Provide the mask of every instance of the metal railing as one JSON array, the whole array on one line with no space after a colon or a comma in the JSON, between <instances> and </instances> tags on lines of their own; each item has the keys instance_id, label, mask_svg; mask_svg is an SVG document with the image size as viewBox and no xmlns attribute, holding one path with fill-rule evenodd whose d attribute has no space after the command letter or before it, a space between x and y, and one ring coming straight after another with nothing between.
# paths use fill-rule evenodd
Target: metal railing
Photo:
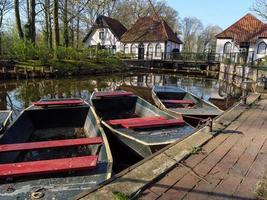
<instances>
[{"instance_id":1,"label":"metal railing","mask_svg":"<svg viewBox=\"0 0 267 200\"><path fill-rule=\"evenodd\" d=\"M123 58L128 59L150 60L154 60L173 61L194 62L206 62L210 63L214 62L228 64L244 65L248 66L252 66L257 63L255 60L254 51L250 51L248 52L243 52L221 53L197 53L191 52L193 53L187 52L169 52L163 53L160 55L156 55L156 54L152 52L150 53L146 53L142 55L133 53L127 54L123 54Z\"/></svg>"}]
</instances>

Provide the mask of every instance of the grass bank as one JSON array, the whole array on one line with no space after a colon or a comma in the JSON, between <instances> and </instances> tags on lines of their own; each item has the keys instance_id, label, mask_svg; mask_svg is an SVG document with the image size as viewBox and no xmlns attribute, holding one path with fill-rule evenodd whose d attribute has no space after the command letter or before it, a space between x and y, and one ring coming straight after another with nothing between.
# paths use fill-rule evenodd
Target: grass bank
<instances>
[{"instance_id":1,"label":"grass bank","mask_svg":"<svg viewBox=\"0 0 267 200\"><path fill-rule=\"evenodd\" d=\"M128 68L117 58L104 58L106 59L76 60L50 60L43 64L42 61L38 60L16 61L14 63L14 67L16 67L19 69L23 69L29 71L40 71L44 70L45 71L49 71L52 69L52 73L58 76L73 75L83 75L98 74L113 73L126 71Z\"/></svg>"}]
</instances>

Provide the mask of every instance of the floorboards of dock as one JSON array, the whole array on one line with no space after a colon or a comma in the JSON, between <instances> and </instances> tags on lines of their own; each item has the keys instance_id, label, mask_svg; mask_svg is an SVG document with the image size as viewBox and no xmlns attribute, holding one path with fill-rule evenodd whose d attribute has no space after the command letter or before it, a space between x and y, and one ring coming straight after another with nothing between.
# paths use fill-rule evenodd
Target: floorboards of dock
<instances>
[{"instance_id":1,"label":"floorboards of dock","mask_svg":"<svg viewBox=\"0 0 267 200\"><path fill-rule=\"evenodd\" d=\"M241 200L256 199L255 194L256 184L260 181L267 169L267 100L262 100L241 115L237 120L232 123L220 134L219 134L203 146L197 154L193 154L181 163L178 163L176 167L161 179L153 184L141 194L140 199L147 200L190 199L194 200L219 199L236 199Z\"/></svg>"}]
</instances>

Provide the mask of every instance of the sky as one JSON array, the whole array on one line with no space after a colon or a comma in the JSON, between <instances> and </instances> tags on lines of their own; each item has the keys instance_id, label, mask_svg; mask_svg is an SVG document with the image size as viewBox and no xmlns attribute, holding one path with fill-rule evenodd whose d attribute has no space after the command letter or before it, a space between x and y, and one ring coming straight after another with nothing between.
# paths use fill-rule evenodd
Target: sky
<instances>
[{"instance_id":1,"label":"sky","mask_svg":"<svg viewBox=\"0 0 267 200\"><path fill-rule=\"evenodd\" d=\"M202 21L204 25L219 25L223 30L235 22L249 12L251 12L250 9L252 7L254 0L167 0L168 4L172 7L179 12L179 16L182 18L189 16L193 16L196 17Z\"/></svg>"}]
</instances>

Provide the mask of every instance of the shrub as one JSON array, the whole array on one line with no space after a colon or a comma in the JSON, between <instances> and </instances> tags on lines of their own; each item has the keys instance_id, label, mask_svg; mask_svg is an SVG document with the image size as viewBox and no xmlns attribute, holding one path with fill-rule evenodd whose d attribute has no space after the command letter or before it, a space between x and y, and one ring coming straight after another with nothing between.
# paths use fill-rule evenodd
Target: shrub
<instances>
[{"instance_id":1,"label":"shrub","mask_svg":"<svg viewBox=\"0 0 267 200\"><path fill-rule=\"evenodd\" d=\"M40 45L38 48L37 55L38 53L38 57L41 63L41 64L45 65L49 65L48 64L51 59L53 59L53 50L48 48L48 47L44 45Z\"/></svg>"}]
</instances>

